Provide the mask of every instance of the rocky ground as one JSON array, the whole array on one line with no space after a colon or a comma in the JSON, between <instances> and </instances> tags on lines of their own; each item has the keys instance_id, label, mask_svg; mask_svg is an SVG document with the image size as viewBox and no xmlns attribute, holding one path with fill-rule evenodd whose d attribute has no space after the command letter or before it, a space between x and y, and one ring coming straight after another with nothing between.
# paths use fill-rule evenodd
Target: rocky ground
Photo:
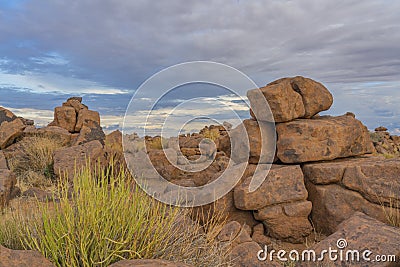
<instances>
[{"instance_id":1,"label":"rocky ground","mask_svg":"<svg viewBox=\"0 0 400 267\"><path fill-rule=\"evenodd\" d=\"M171 182L183 186L204 186L214 181L226 171L234 171L236 166L246 166L244 173L234 189L214 203L192 209L193 219L204 218L198 223L207 224L207 215L199 218L198 214L223 214L225 224L216 238L220 243L231 242L232 266L318 266L300 261L288 263L277 261L269 262L257 260L257 252L266 246L270 249L286 251L312 249L319 252L330 247L337 248L337 240L346 239L348 249L370 250L376 255L396 255L398 262L353 262L351 266L400 266L400 137L390 135L384 127L380 127L371 132L350 112L341 116L321 116L317 113L330 109L334 98L322 84L304 77L295 77L277 80L261 88L248 91L248 95L251 105L251 117L233 129L229 124L207 126L198 133L179 136L173 138L125 136L125 156L140 164L140 152L147 153L158 173ZM54 109L54 121L44 128L35 128L33 121L18 117L0 106L0 207L6 209L11 206L18 209L17 201L34 197L42 201L53 201L52 184L37 183L48 176L73 178L75 170L83 167L89 157L92 165L108 165L111 159L118 163L118 168L126 168L122 151L122 134L118 131L105 135L101 127L99 113L82 104L82 98L74 97ZM33 177L17 164L26 157L29 143L36 142L38 138L57 140L57 146L51 154L51 159L44 172L40 173L43 179ZM0 266L53 266L50 262L34 251L16 251L0 246ZM184 264L151 259L145 260L121 261L111 266L189 266ZM263 176L264 181L256 191L249 192L250 181L256 176ZM256 98L260 92L268 102L273 115L274 123L267 115L266 107ZM260 138L272 132L277 136L276 147L271 147L270 140ZM323 261L321 266L345 266L338 262ZM238 149L249 141L249 151ZM234 138L243 135L243 130L249 138ZM272 164L270 172L263 171ZM172 194L165 187L164 194ZM214 142L203 142L205 138Z\"/></svg>"}]
</instances>

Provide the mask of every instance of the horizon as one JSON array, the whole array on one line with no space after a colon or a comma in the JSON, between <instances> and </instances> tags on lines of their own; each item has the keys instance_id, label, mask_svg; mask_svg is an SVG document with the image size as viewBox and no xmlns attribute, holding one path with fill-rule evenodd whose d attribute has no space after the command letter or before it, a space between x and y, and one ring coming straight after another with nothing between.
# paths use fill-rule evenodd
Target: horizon
<instances>
[{"instance_id":1,"label":"horizon","mask_svg":"<svg viewBox=\"0 0 400 267\"><path fill-rule=\"evenodd\" d=\"M251 1L210 1L206 3L189 3L182 1L149 4L144 1L105 1L101 3L91 0L67 2L59 1L18 0L14 1L0 1L0 105L20 116L35 120L36 125L43 126L52 120L54 107L59 106L70 96L83 96L83 101L90 109L99 111L105 131L121 129L123 118L129 102L137 88L150 77L164 68L183 62L200 60L213 61L229 65L248 75L260 87L278 78L301 75L323 83L334 96L334 105L323 115L341 115L350 110L371 130L379 126L386 126L392 134L400 134L400 57L400 31L399 16L400 3L395 1L348 1L341 3L306 1ZM195 93L187 91L187 95L171 96L165 100L165 106L179 104ZM215 91L209 90L207 97L219 99L225 103L235 104L234 99Z\"/></svg>"}]
</instances>

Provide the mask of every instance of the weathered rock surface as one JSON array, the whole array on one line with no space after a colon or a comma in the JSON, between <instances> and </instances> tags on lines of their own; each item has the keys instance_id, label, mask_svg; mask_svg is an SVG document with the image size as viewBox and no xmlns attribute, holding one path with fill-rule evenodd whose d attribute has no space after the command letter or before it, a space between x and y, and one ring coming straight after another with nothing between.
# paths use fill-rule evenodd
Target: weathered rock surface
<instances>
[{"instance_id":1,"label":"weathered rock surface","mask_svg":"<svg viewBox=\"0 0 400 267\"><path fill-rule=\"evenodd\" d=\"M370 133L371 138L374 144L376 150L379 154L383 154L387 157L400 157L400 136L392 135L388 132L386 130L388 129L379 127L378 128L374 130L377 132Z\"/></svg>"},{"instance_id":2,"label":"weathered rock surface","mask_svg":"<svg viewBox=\"0 0 400 267\"><path fill-rule=\"evenodd\" d=\"M278 137L277 142L277 156L283 163L299 163L313 161L329 160L353 156L361 155L374 152L374 148L368 132L367 128L351 114L347 114L338 117L322 116L311 119L300 119L290 122L277 124L276 127Z\"/></svg>"},{"instance_id":3,"label":"weathered rock surface","mask_svg":"<svg viewBox=\"0 0 400 267\"><path fill-rule=\"evenodd\" d=\"M0 123L0 149L3 149L7 147L12 144L15 140L23 134L23 130L24 130L26 126L21 119L17 118L13 120L11 120L11 121L7 119L1 122ZM8 118L10 117L6 116L4 117Z\"/></svg>"},{"instance_id":4,"label":"weathered rock surface","mask_svg":"<svg viewBox=\"0 0 400 267\"><path fill-rule=\"evenodd\" d=\"M76 112L74 108L69 106L64 106L60 107L56 107L54 111L54 121L48 125L51 126L58 126L67 130L71 133L73 133L75 129L76 121Z\"/></svg>"},{"instance_id":5,"label":"weathered rock surface","mask_svg":"<svg viewBox=\"0 0 400 267\"><path fill-rule=\"evenodd\" d=\"M285 122L293 120L297 118L310 118L319 112L329 109L333 102L333 98L329 91L320 83L308 78L299 76L291 78L283 78L270 83L263 88L250 90L246 93L250 101L252 109L251 115L259 120L266 121L271 121L271 118L265 115L269 113L262 97L263 95L269 105L271 111L275 122Z\"/></svg>"},{"instance_id":6,"label":"weathered rock surface","mask_svg":"<svg viewBox=\"0 0 400 267\"><path fill-rule=\"evenodd\" d=\"M6 169L0 169L0 209L6 206L9 202L12 196L13 190L15 186L17 181L15 176L10 170Z\"/></svg>"},{"instance_id":7,"label":"weathered rock surface","mask_svg":"<svg viewBox=\"0 0 400 267\"><path fill-rule=\"evenodd\" d=\"M71 141L71 138L72 134L67 130L61 127L57 126L49 126L41 128L37 128L30 126L24 129L24 136L27 137L37 136L40 137L46 137L54 139L59 141L59 143L63 146L69 145Z\"/></svg>"},{"instance_id":8,"label":"weathered rock surface","mask_svg":"<svg viewBox=\"0 0 400 267\"><path fill-rule=\"evenodd\" d=\"M75 132L79 132L85 124L86 125L91 123L89 122L96 122L98 126L99 124L100 126L100 117L99 112L86 109L80 109L77 118L77 122L75 128Z\"/></svg>"},{"instance_id":9,"label":"weathered rock surface","mask_svg":"<svg viewBox=\"0 0 400 267\"><path fill-rule=\"evenodd\" d=\"M356 262L347 261L337 261L334 266L400 266L400 228L390 226L376 220L360 212L357 212L337 227L337 231L322 241L308 249L316 251L316 255L320 255L322 250L326 250L330 247L333 249L342 250L345 252L351 250L359 252L360 261ZM395 262L375 262L375 255L395 255L398 260ZM371 261L367 259L363 259L362 254L366 250L373 252L368 257ZM325 266L332 263L326 255L321 263ZM338 240L343 239L346 241L347 246L343 247L344 242L340 243L338 248ZM313 263L304 263L299 266L315 266L315 262Z\"/></svg>"},{"instance_id":10,"label":"weathered rock surface","mask_svg":"<svg viewBox=\"0 0 400 267\"><path fill-rule=\"evenodd\" d=\"M268 235L276 239L288 241L294 243L300 243L304 241L304 237L308 236L312 232L312 227L308 217L312 209L312 203L309 201L299 201L295 202L275 205L265 207L255 212L254 215L257 220L262 221L266 227Z\"/></svg>"},{"instance_id":11,"label":"weathered rock surface","mask_svg":"<svg viewBox=\"0 0 400 267\"><path fill-rule=\"evenodd\" d=\"M164 260L154 259L138 259L134 260L123 260L110 265L110 267L133 267L131 266L140 267L190 267L193 265L190 265L182 263L173 262Z\"/></svg>"},{"instance_id":12,"label":"weathered rock surface","mask_svg":"<svg viewBox=\"0 0 400 267\"><path fill-rule=\"evenodd\" d=\"M229 136L225 136L223 142L227 142L223 146L224 151L231 157L233 161L237 163L248 162L252 164L262 163L271 163L275 161L275 142L276 138L275 125L272 123L257 121L250 119L245 119L243 123L230 131Z\"/></svg>"},{"instance_id":13,"label":"weathered rock surface","mask_svg":"<svg viewBox=\"0 0 400 267\"><path fill-rule=\"evenodd\" d=\"M321 185L315 185L310 182L306 182L307 189L309 194L309 199L313 204L313 208L311 214L312 221L317 231L327 234L335 232L338 225L345 220L351 217L355 212L360 211L382 222L386 222L385 213L382 206L377 204L372 203L363 198L360 193L346 189L337 184Z\"/></svg>"},{"instance_id":14,"label":"weathered rock surface","mask_svg":"<svg viewBox=\"0 0 400 267\"><path fill-rule=\"evenodd\" d=\"M252 240L250 236L251 232L251 228L247 225L241 225L239 222L235 221L231 221L226 224L225 224L220 232L217 237L217 240L221 242L229 242L232 248L233 247L245 242L251 242Z\"/></svg>"},{"instance_id":15,"label":"weathered rock surface","mask_svg":"<svg viewBox=\"0 0 400 267\"><path fill-rule=\"evenodd\" d=\"M57 175L65 175L70 179L72 179L75 172L86 166L87 161L90 161L93 170L98 164L103 165L106 163L103 147L103 145L97 140L80 145L60 149L55 152L53 156L54 160L54 173Z\"/></svg>"},{"instance_id":16,"label":"weathered rock surface","mask_svg":"<svg viewBox=\"0 0 400 267\"><path fill-rule=\"evenodd\" d=\"M340 183L346 188L360 193L363 197L371 202L378 204L391 204L400 207L400 181L399 177L400 171L400 158L387 159L380 157L357 157L359 158L343 159L326 162L304 164L303 169L305 179L315 184L321 184Z\"/></svg>"},{"instance_id":17,"label":"weathered rock surface","mask_svg":"<svg viewBox=\"0 0 400 267\"><path fill-rule=\"evenodd\" d=\"M0 267L53 267L54 265L41 254L37 251L23 250L12 250L4 247L0 245Z\"/></svg>"},{"instance_id":18,"label":"weathered rock surface","mask_svg":"<svg viewBox=\"0 0 400 267\"><path fill-rule=\"evenodd\" d=\"M247 210L258 210L267 206L283 203L304 200L307 198L307 191L304 185L304 178L300 166L296 165L291 166L277 165L272 165L272 166L262 185L258 189L253 192L249 193L249 185L252 178L251 176L245 179L243 183L236 187L234 191L234 196L235 206L240 209ZM261 173L257 175L266 175L266 171Z\"/></svg>"},{"instance_id":19,"label":"weathered rock surface","mask_svg":"<svg viewBox=\"0 0 400 267\"><path fill-rule=\"evenodd\" d=\"M248 267L269 266L273 267L277 266L281 266L281 264L276 261L262 261L258 260L257 256L257 252L261 250L262 249L260 245L253 241L249 242L245 242L238 245L233 248L231 253L231 257L233 262L233 266L238 267Z\"/></svg>"},{"instance_id":20,"label":"weathered rock surface","mask_svg":"<svg viewBox=\"0 0 400 267\"><path fill-rule=\"evenodd\" d=\"M8 169L8 166L7 161L4 155L3 151L0 151L0 169Z\"/></svg>"}]
</instances>

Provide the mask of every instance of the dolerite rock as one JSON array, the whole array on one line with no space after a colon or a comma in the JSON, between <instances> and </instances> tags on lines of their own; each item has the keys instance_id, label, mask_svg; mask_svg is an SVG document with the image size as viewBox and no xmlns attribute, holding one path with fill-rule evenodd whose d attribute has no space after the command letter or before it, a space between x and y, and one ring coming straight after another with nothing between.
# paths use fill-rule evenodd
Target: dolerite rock
<instances>
[{"instance_id":1,"label":"dolerite rock","mask_svg":"<svg viewBox=\"0 0 400 267\"><path fill-rule=\"evenodd\" d=\"M4 247L0 245L0 267L53 267L54 265L41 254L37 251L27 250L12 250Z\"/></svg>"},{"instance_id":2,"label":"dolerite rock","mask_svg":"<svg viewBox=\"0 0 400 267\"><path fill-rule=\"evenodd\" d=\"M283 78L270 83L266 86L259 89L255 89L247 91L247 96L250 101L252 110L251 114L254 119L255 112L257 120L270 121L272 119L266 114L270 114L262 97L263 96L268 103L275 122L285 122L293 120L297 118L310 118L319 112L329 109L333 102L333 98L330 92L320 83L308 78L298 76L291 78Z\"/></svg>"},{"instance_id":3,"label":"dolerite rock","mask_svg":"<svg viewBox=\"0 0 400 267\"><path fill-rule=\"evenodd\" d=\"M272 267L283 266L277 261L260 261L257 256L258 251L262 250L261 246L257 243L253 241L249 242L245 242L240 244L236 246L232 249L231 256L232 262L234 267L260 267L258 266Z\"/></svg>"},{"instance_id":4,"label":"dolerite rock","mask_svg":"<svg viewBox=\"0 0 400 267\"><path fill-rule=\"evenodd\" d=\"M400 213L400 180L398 179L400 172L400 158L388 159L380 157L365 156L361 157L348 159L340 159L332 161L304 164L303 171L310 199L313 203L312 219L317 229L327 233L332 233L337 225L357 211L361 211L381 221L386 222L385 210L394 214ZM384 211L383 205L387 206Z\"/></svg>"},{"instance_id":5,"label":"dolerite rock","mask_svg":"<svg viewBox=\"0 0 400 267\"><path fill-rule=\"evenodd\" d=\"M339 224L353 215L355 212L360 211L380 221L386 222L385 210L381 205L372 203L366 200L360 193L346 189L337 184L321 185L315 185L310 182L306 182L309 198L308 198L313 204L313 208L311 214L312 221L317 231L326 234L330 234L334 232ZM386 207L386 212L391 212L390 208Z\"/></svg>"},{"instance_id":6,"label":"dolerite rock","mask_svg":"<svg viewBox=\"0 0 400 267\"><path fill-rule=\"evenodd\" d=\"M83 126L87 126L91 122L96 122L98 126L99 124L100 126L100 117L99 112L86 109L80 109L78 113L77 122L75 128L75 132L79 132L82 128Z\"/></svg>"},{"instance_id":7,"label":"dolerite rock","mask_svg":"<svg viewBox=\"0 0 400 267\"><path fill-rule=\"evenodd\" d=\"M271 205L303 200L307 199L307 191L304 184L304 178L300 166L296 165L291 166L277 165L272 165L272 166L269 172L265 171L261 171L258 175L266 175L265 180L259 188L253 192L249 192L249 185L254 176L247 177L244 182L235 188L234 195L235 206L240 209L245 210L258 210Z\"/></svg>"},{"instance_id":8,"label":"dolerite rock","mask_svg":"<svg viewBox=\"0 0 400 267\"><path fill-rule=\"evenodd\" d=\"M251 227L247 225L241 225L239 222L235 221L231 221L229 222L223 226L220 232L217 237L217 240L221 242L229 242L231 246L232 247L245 242L251 242L252 240L250 236L251 232Z\"/></svg>"},{"instance_id":9,"label":"dolerite rock","mask_svg":"<svg viewBox=\"0 0 400 267\"><path fill-rule=\"evenodd\" d=\"M345 159L319 163L311 163L303 165L303 170L305 178L315 184L320 184L339 183L350 190L359 192L364 198L371 202L378 204L394 205L400 207L400 181L399 177L400 173L400 158L386 159L382 157L360 157L358 158Z\"/></svg>"},{"instance_id":10,"label":"dolerite rock","mask_svg":"<svg viewBox=\"0 0 400 267\"><path fill-rule=\"evenodd\" d=\"M322 264L317 266L374 266L400 266L400 228L387 225L372 218L360 212L359 211L338 226L337 231L322 241L307 249L316 251L316 255L320 256L323 250L327 250L331 248L338 251L334 255L338 256L338 260L330 262L328 254L325 254L324 260L318 263ZM382 255L386 257L389 255L394 255L394 261L382 261L380 262L375 260L377 255ZM346 253L350 251L355 252L354 256L359 255L360 261L352 261L351 254L348 262L346 259ZM299 266L315 266L316 262L299 263ZM343 261L339 261L340 250L343 254ZM368 250L372 253L364 255L368 257L363 258L363 253Z\"/></svg>"},{"instance_id":11,"label":"dolerite rock","mask_svg":"<svg viewBox=\"0 0 400 267\"><path fill-rule=\"evenodd\" d=\"M24 132L24 136L27 137L34 137L38 136L41 137L45 137L57 140L62 146L65 146L70 144L72 134L67 130L61 127L57 126L48 126L46 127L41 128L29 127L25 128Z\"/></svg>"},{"instance_id":12,"label":"dolerite rock","mask_svg":"<svg viewBox=\"0 0 400 267\"><path fill-rule=\"evenodd\" d=\"M76 113L78 114L80 110L85 109L86 109L87 111L88 107L80 102L82 102L82 97L72 97L68 99L66 99L68 100L61 105L67 107L72 107L74 108Z\"/></svg>"},{"instance_id":13,"label":"dolerite rock","mask_svg":"<svg viewBox=\"0 0 400 267\"><path fill-rule=\"evenodd\" d=\"M27 125L24 123L23 119L19 118L18 118L10 111L4 108L0 107L0 149L3 149L10 145L19 137L23 134L23 131Z\"/></svg>"},{"instance_id":14,"label":"dolerite rock","mask_svg":"<svg viewBox=\"0 0 400 267\"><path fill-rule=\"evenodd\" d=\"M93 121L89 121L88 123L81 128L79 134L73 142L73 145L79 145L87 143L96 140L100 141L100 143L104 145L105 143L104 141L106 136L102 128L97 122Z\"/></svg>"},{"instance_id":15,"label":"dolerite rock","mask_svg":"<svg viewBox=\"0 0 400 267\"><path fill-rule=\"evenodd\" d=\"M312 232L312 227L308 218L309 215L312 209L312 203L309 201L296 201L298 202L287 203L269 206L263 208L255 212L254 215L256 219L263 222L268 232L268 235L276 239L288 241L294 243L300 243L304 241L304 237L308 236Z\"/></svg>"},{"instance_id":16,"label":"dolerite rock","mask_svg":"<svg viewBox=\"0 0 400 267\"><path fill-rule=\"evenodd\" d=\"M222 142L228 143L222 147L227 150L223 152L227 153L231 157L233 161L237 163L248 162L252 164L262 163L271 163L275 161L275 143L276 137L275 126L273 123L251 120L253 119L247 119L229 132L229 136L227 135L222 138L228 141L223 140Z\"/></svg>"},{"instance_id":17,"label":"dolerite rock","mask_svg":"<svg viewBox=\"0 0 400 267\"><path fill-rule=\"evenodd\" d=\"M7 161L3 152L3 151L0 150L0 169L8 169L8 166Z\"/></svg>"},{"instance_id":18,"label":"dolerite rock","mask_svg":"<svg viewBox=\"0 0 400 267\"><path fill-rule=\"evenodd\" d=\"M54 121L48 125L51 126L58 126L63 128L67 130L71 133L73 133L75 128L76 122L76 112L74 108L72 107L67 106L64 106L60 107L56 107L54 111Z\"/></svg>"},{"instance_id":19,"label":"dolerite rock","mask_svg":"<svg viewBox=\"0 0 400 267\"><path fill-rule=\"evenodd\" d=\"M110 265L109 267L134 267L132 266L139 267L190 267L193 265L190 265L182 263L168 261L164 260L156 259L137 259L133 260L123 260Z\"/></svg>"},{"instance_id":20,"label":"dolerite rock","mask_svg":"<svg viewBox=\"0 0 400 267\"><path fill-rule=\"evenodd\" d=\"M243 183L237 186L234 191L234 196L235 206L240 209L247 210L253 210L255 219L263 222L268 231L268 235L274 238L295 243L299 243L303 242L305 237L311 233L312 227L308 219L310 213L312 208L312 202L306 201L308 194L305 187L303 175L300 166L292 165L294 166L273 165L263 183L258 189L253 192L249 192L249 184L254 175L245 179ZM267 171L263 170L260 174L256 173L255 175L266 175Z\"/></svg>"},{"instance_id":21,"label":"dolerite rock","mask_svg":"<svg viewBox=\"0 0 400 267\"><path fill-rule=\"evenodd\" d=\"M77 172L87 165L87 162L90 161L92 171L95 170L98 165L106 165L106 160L102 144L97 140L95 140L84 144L60 149L54 152L53 156L54 162L54 173L59 176L65 175L70 181L73 177L75 172Z\"/></svg>"},{"instance_id":22,"label":"dolerite rock","mask_svg":"<svg viewBox=\"0 0 400 267\"><path fill-rule=\"evenodd\" d=\"M13 194L13 191L17 181L15 176L10 170L6 169L0 169L0 209L6 206L9 202Z\"/></svg>"},{"instance_id":23,"label":"dolerite rock","mask_svg":"<svg viewBox=\"0 0 400 267\"><path fill-rule=\"evenodd\" d=\"M313 161L329 160L371 153L375 151L368 130L359 120L355 119L353 114L348 114L336 117L326 116L322 116L311 119L300 119L285 123L280 123L276 125L277 135L277 156L283 163L299 163Z\"/></svg>"}]
</instances>

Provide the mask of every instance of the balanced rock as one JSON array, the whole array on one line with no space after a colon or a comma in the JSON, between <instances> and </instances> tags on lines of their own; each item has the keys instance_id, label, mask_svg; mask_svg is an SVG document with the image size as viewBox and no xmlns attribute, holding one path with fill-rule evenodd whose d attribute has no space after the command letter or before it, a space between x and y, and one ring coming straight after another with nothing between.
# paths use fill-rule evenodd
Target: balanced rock
<instances>
[{"instance_id":1,"label":"balanced rock","mask_svg":"<svg viewBox=\"0 0 400 267\"><path fill-rule=\"evenodd\" d=\"M27 250L12 250L4 247L0 245L0 267L11 267L15 266L22 267L50 267L55 266L51 262L44 257L41 253L37 251Z\"/></svg>"},{"instance_id":2,"label":"balanced rock","mask_svg":"<svg viewBox=\"0 0 400 267\"><path fill-rule=\"evenodd\" d=\"M361 155L374 152L374 148L368 130L359 120L355 119L353 114L347 114L338 117L322 116L311 119L300 119L285 123L280 123L276 125L277 134L278 138L277 143L277 156L283 163L299 163L313 161L329 160L353 156Z\"/></svg>"},{"instance_id":3,"label":"balanced rock","mask_svg":"<svg viewBox=\"0 0 400 267\"><path fill-rule=\"evenodd\" d=\"M335 232L322 241L307 249L314 251L319 256L323 250L330 248L339 252L343 250L343 261L335 261L334 265L339 264L342 266L400 266L400 228L387 225L358 211L345 221L340 224ZM332 262L326 254L323 261L320 260L321 266L331 266ZM376 255L383 255L387 260L389 255L395 256L391 260L383 261L376 261ZM301 263L299 266L315 266L315 262ZM350 251L355 252L350 254L348 260L345 255ZM362 255L367 249L372 253ZM339 253L333 254L337 256Z\"/></svg>"},{"instance_id":4,"label":"balanced rock","mask_svg":"<svg viewBox=\"0 0 400 267\"><path fill-rule=\"evenodd\" d=\"M291 78L283 78L270 83L264 87L247 91L247 96L250 101L252 110L251 115L258 120L267 121L272 121L269 115L271 113L275 122L285 122L293 120L297 118L310 118L319 112L329 109L333 102L333 98L330 92L320 83L308 78L298 76ZM268 102L269 108L266 105L265 100ZM263 96L266 100L262 99Z\"/></svg>"}]
</instances>

